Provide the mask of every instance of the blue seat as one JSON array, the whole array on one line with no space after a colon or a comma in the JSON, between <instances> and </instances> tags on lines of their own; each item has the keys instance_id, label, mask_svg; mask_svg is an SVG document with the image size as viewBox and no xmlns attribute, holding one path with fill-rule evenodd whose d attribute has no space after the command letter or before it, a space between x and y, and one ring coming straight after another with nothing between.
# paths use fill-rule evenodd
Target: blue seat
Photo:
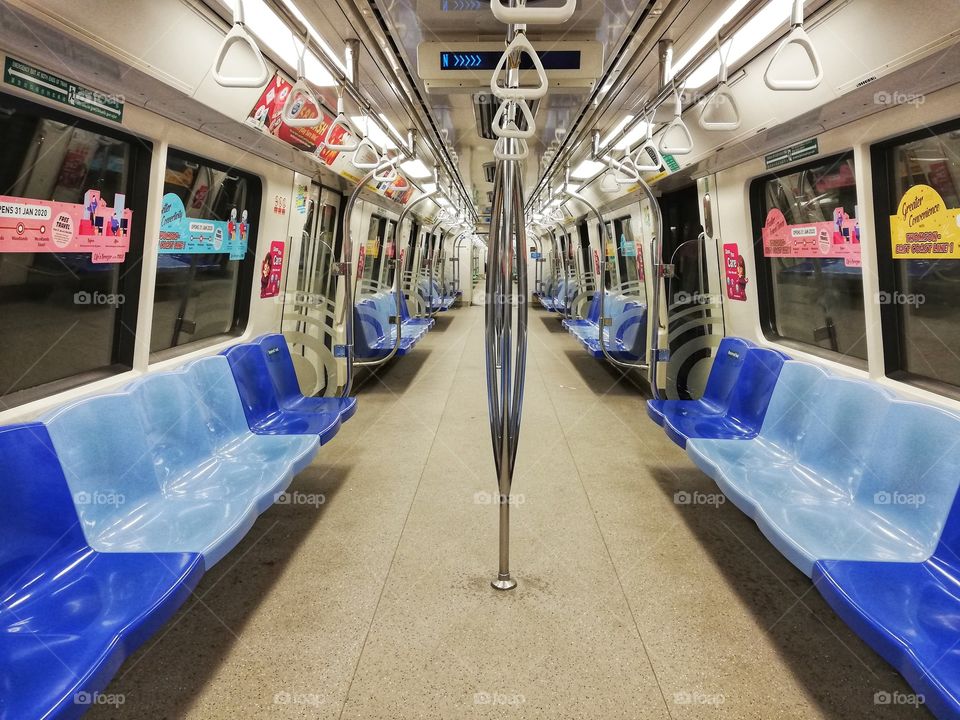
<instances>
[{"instance_id":1,"label":"blue seat","mask_svg":"<svg viewBox=\"0 0 960 720\"><path fill-rule=\"evenodd\" d=\"M235 345L221 353L228 361L243 407L249 429L258 434L275 435L315 434L319 436L320 444L324 444L335 436L341 426L341 415L339 411L317 412L286 409L282 406L268 367L266 350L259 344L254 342Z\"/></svg>"},{"instance_id":2,"label":"blue seat","mask_svg":"<svg viewBox=\"0 0 960 720\"><path fill-rule=\"evenodd\" d=\"M433 327L436 321L432 318L427 317L419 318L411 318L404 298L400 304L400 319L402 327L402 335L411 337L418 341ZM397 315L396 295L392 292L387 293L379 293L369 297L378 307L378 317L385 317L388 321ZM391 339L395 339L395 328L391 329ZM392 327L395 323L390 323Z\"/></svg>"},{"instance_id":3,"label":"blue seat","mask_svg":"<svg viewBox=\"0 0 960 720\"><path fill-rule=\"evenodd\" d=\"M432 318L426 317L410 317L409 310L405 297L401 302L400 306L401 310L401 320L405 328L410 327L415 328L418 326L425 326L428 330L434 326L436 321ZM394 294L390 292L389 297L395 305Z\"/></svg>"},{"instance_id":4,"label":"blue seat","mask_svg":"<svg viewBox=\"0 0 960 720\"><path fill-rule=\"evenodd\" d=\"M9 720L78 718L89 706L84 699L104 690L124 660L175 614L194 590L205 568L201 555L187 552L147 554L96 551L87 543L73 501L91 503L110 498L72 496L46 428L38 422L0 428L0 592L0 689L0 719ZM101 424L86 427L87 441L100 434Z\"/></svg>"},{"instance_id":5,"label":"blue seat","mask_svg":"<svg viewBox=\"0 0 960 720\"><path fill-rule=\"evenodd\" d=\"M224 557L247 533L259 515L272 505L298 472L310 462L320 443L315 435L257 437L248 429L243 409L226 360L218 356L196 361L175 372L151 374L133 383L127 391L80 400L53 413L45 422L74 497L108 499L104 502L77 502L77 509L87 540L95 550L106 552L201 552L207 569Z\"/></svg>"},{"instance_id":6,"label":"blue seat","mask_svg":"<svg viewBox=\"0 0 960 720\"><path fill-rule=\"evenodd\" d=\"M396 327L389 320L395 313L395 308L392 313L381 303L376 302L373 298L365 298L356 304L354 310L354 352L357 357L363 359L377 359L386 357L397 344L396 335ZM420 336L406 335L402 332L395 356L405 356L419 342Z\"/></svg>"},{"instance_id":7,"label":"blue seat","mask_svg":"<svg viewBox=\"0 0 960 720\"><path fill-rule=\"evenodd\" d=\"M268 368L280 406L285 410L300 412L329 414L338 413L342 424L356 413L357 398L306 397L302 394L286 340L282 334L266 334L253 341L261 347L265 354Z\"/></svg>"},{"instance_id":8,"label":"blue seat","mask_svg":"<svg viewBox=\"0 0 960 720\"><path fill-rule=\"evenodd\" d=\"M542 306L550 312L565 312L568 303L572 298L571 293L576 293L576 286L567 278L560 278L552 288L552 293L541 297L539 299Z\"/></svg>"},{"instance_id":9,"label":"blue seat","mask_svg":"<svg viewBox=\"0 0 960 720\"><path fill-rule=\"evenodd\" d=\"M894 400L890 394L872 383L830 376L807 364L788 360L783 369L758 437L752 440L689 440L686 450L695 463L712 476L727 496L754 520L775 546L808 576L819 559L901 562L921 562L932 553L956 488L957 475L949 484L917 475L925 461L916 454L926 448L935 455L952 452L952 441L939 449L920 441L925 437L947 437L960 429L955 417L928 406ZM926 495L928 501L915 506L907 501L919 493Z\"/></svg>"},{"instance_id":10,"label":"blue seat","mask_svg":"<svg viewBox=\"0 0 960 720\"><path fill-rule=\"evenodd\" d=\"M649 417L660 426L664 425L666 413L675 414L681 409L701 409L705 413L722 410L727 407L741 371L747 350L755 346L751 341L735 337L726 337L721 341L714 358L703 395L699 400L691 401L660 399L647 400L647 412Z\"/></svg>"},{"instance_id":11,"label":"blue seat","mask_svg":"<svg viewBox=\"0 0 960 720\"><path fill-rule=\"evenodd\" d=\"M615 359L624 362L636 363L644 358L646 353L646 305L629 296L615 295L609 294L604 302L604 317L611 321L603 330L603 348L601 345L598 307L596 321L567 328L585 348L591 356L602 360L608 354Z\"/></svg>"},{"instance_id":12,"label":"blue seat","mask_svg":"<svg viewBox=\"0 0 960 720\"><path fill-rule=\"evenodd\" d=\"M448 311L456 303L457 297L446 294L434 278L432 285L430 279L421 277L418 283L418 292L421 297L428 312Z\"/></svg>"},{"instance_id":13,"label":"blue seat","mask_svg":"<svg viewBox=\"0 0 960 720\"><path fill-rule=\"evenodd\" d=\"M664 426L666 434L681 447L685 447L689 438L744 439L755 437L759 431L784 361L784 356L779 352L763 348L734 349L729 346L720 350L726 358L720 370L721 375L736 375L736 381L723 401L715 402L712 397L708 400L670 401L663 402ZM739 359L734 359L730 354L739 355Z\"/></svg>"},{"instance_id":14,"label":"blue seat","mask_svg":"<svg viewBox=\"0 0 960 720\"><path fill-rule=\"evenodd\" d=\"M568 331L573 332L577 329L584 328L593 329L596 336L597 332L596 329L599 322L599 315L600 297L599 293L595 292L592 297L588 307L587 315L583 318L563 319L562 324Z\"/></svg>"}]
</instances>

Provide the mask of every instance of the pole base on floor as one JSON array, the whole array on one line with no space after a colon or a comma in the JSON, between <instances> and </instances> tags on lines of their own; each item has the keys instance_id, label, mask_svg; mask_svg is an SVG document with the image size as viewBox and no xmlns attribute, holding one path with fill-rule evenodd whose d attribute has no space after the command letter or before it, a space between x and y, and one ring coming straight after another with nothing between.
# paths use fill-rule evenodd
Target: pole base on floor
<instances>
[{"instance_id":1,"label":"pole base on floor","mask_svg":"<svg viewBox=\"0 0 960 720\"><path fill-rule=\"evenodd\" d=\"M506 577L500 576L497 580L491 581L491 585L494 589L502 591L510 590L516 588L517 584L516 580L507 575Z\"/></svg>"}]
</instances>

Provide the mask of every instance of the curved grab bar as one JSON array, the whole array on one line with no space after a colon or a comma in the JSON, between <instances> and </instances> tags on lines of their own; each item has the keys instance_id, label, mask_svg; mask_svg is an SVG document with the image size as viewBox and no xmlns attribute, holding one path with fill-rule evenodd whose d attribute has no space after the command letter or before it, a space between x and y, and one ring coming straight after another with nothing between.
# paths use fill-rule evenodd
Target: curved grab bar
<instances>
[{"instance_id":1,"label":"curved grab bar","mask_svg":"<svg viewBox=\"0 0 960 720\"><path fill-rule=\"evenodd\" d=\"M621 186L634 184L639 181L639 171L631 155L630 149L628 148L623 158L617 160L609 156L604 158L608 165L613 169L615 181Z\"/></svg>"},{"instance_id":2,"label":"curved grab bar","mask_svg":"<svg viewBox=\"0 0 960 720\"><path fill-rule=\"evenodd\" d=\"M808 35L803 28L804 19L803 0L794 0L791 23L792 29L779 45L767 66L764 76L764 82L769 89L776 91L809 91L818 87L823 77L823 69L818 55ZM791 44L797 45L803 49L812 65L814 74L812 78L787 80L772 77L771 72L774 65L786 49Z\"/></svg>"},{"instance_id":3,"label":"curved grab bar","mask_svg":"<svg viewBox=\"0 0 960 720\"><path fill-rule=\"evenodd\" d=\"M298 69L297 80L288 94L281 113L281 121L289 127L300 128L315 127L323 121L324 115L320 103L305 77L305 66L304 57L307 51L307 42L305 38L298 60ZM316 112L316 117L299 118L293 111L295 103L295 98L298 94L304 97L304 104L313 106ZM303 108L302 104L297 110L298 114Z\"/></svg>"},{"instance_id":4,"label":"curved grab bar","mask_svg":"<svg viewBox=\"0 0 960 720\"><path fill-rule=\"evenodd\" d=\"M500 105L495 114L491 123L492 132L499 138L501 137L515 139L529 139L533 137L536 131L535 122L528 103L522 100L505 100ZM526 123L527 130L520 130L518 123L514 118L513 107L518 107Z\"/></svg>"},{"instance_id":5,"label":"curved grab bar","mask_svg":"<svg viewBox=\"0 0 960 720\"><path fill-rule=\"evenodd\" d=\"M491 0L490 4L494 17L501 22L507 24L561 24L570 19L575 11L577 4L576 0L565 0L564 4L558 7L534 8L529 8L522 4L516 7L508 7L499 0Z\"/></svg>"},{"instance_id":6,"label":"curved grab bar","mask_svg":"<svg viewBox=\"0 0 960 720\"><path fill-rule=\"evenodd\" d=\"M611 355L606 347L605 332L606 327L605 304L606 289L604 281L606 266L606 249L611 241L608 223L604 222L602 215L596 207L582 196L569 190L565 190L565 194L571 199L577 200L584 204L595 217L602 230L601 240L603 244L602 252L599 253L600 265L596 292L600 293L598 331L600 348L605 358L613 365L626 369L634 369L646 367L646 363L629 363L618 360Z\"/></svg>"},{"instance_id":7,"label":"curved grab bar","mask_svg":"<svg viewBox=\"0 0 960 720\"><path fill-rule=\"evenodd\" d=\"M337 114L333 122L329 125L322 141L323 147L329 150L341 152L351 152L356 150L359 146L359 142L355 140L359 134L354 128L352 123L345 115L342 95L338 95L337 104ZM330 142L333 132L336 127L343 127L345 131L345 135L354 138L354 142L350 142L337 144Z\"/></svg>"},{"instance_id":8,"label":"curved grab bar","mask_svg":"<svg viewBox=\"0 0 960 720\"><path fill-rule=\"evenodd\" d=\"M499 98L506 100L521 100L542 98L547 92L549 88L549 82L545 71L539 57L524 32L517 32L513 40L507 47L499 60L491 78L490 87L493 94ZM530 57L538 76L539 84L534 86L517 87L501 86L498 82L508 59L516 52L525 51Z\"/></svg>"},{"instance_id":9,"label":"curved grab bar","mask_svg":"<svg viewBox=\"0 0 960 720\"><path fill-rule=\"evenodd\" d=\"M527 143L524 139L513 140L517 145L518 149L512 152L509 149L510 138L502 137L496 141L494 148L494 157L499 160L503 160L507 161L514 160L523 160L529 155L529 149Z\"/></svg>"},{"instance_id":10,"label":"curved grab bar","mask_svg":"<svg viewBox=\"0 0 960 720\"><path fill-rule=\"evenodd\" d=\"M682 118L682 103L679 89L675 88L675 102L674 119L667 125L662 134L659 143L659 150L663 153L674 155L685 155L691 153L693 149L693 140L688 128ZM675 146L671 146L667 144L667 140L670 133L677 129L681 130L685 137L685 145Z\"/></svg>"},{"instance_id":11,"label":"curved grab bar","mask_svg":"<svg viewBox=\"0 0 960 720\"><path fill-rule=\"evenodd\" d=\"M255 40L247 31L245 27L245 15L243 5L243 0L235 0L233 19L233 26L224 38L215 57L212 73L215 81L223 87L238 88L262 88L270 79L270 72L263 55ZM244 44L251 50L258 66L259 75L249 76L230 76L222 74L222 66L229 51L235 44Z\"/></svg>"},{"instance_id":12,"label":"curved grab bar","mask_svg":"<svg viewBox=\"0 0 960 720\"><path fill-rule=\"evenodd\" d=\"M707 97L701 108L698 121L701 128L708 131L734 131L740 128L741 122L741 115L735 99L728 86L728 71L727 62L732 46L732 42L728 43L726 57L724 56L719 36L716 37L717 52L720 63L720 67L718 75L718 84L714 91ZM725 121L712 121L708 119L708 114L714 107L720 107L727 104L732 108L734 120Z\"/></svg>"}]
</instances>

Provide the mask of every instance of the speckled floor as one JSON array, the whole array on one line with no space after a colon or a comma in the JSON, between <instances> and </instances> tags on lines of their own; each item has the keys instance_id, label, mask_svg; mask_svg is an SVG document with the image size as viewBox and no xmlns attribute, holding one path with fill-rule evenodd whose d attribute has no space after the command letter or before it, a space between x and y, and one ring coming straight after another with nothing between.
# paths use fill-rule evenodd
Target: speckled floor
<instances>
[{"instance_id":1,"label":"speckled floor","mask_svg":"<svg viewBox=\"0 0 960 720\"><path fill-rule=\"evenodd\" d=\"M642 394L603 363L587 357L554 317L532 310L527 393L514 492L512 566L520 587L503 595L489 588L497 563L497 510L490 502L495 484L486 413L482 341L483 308L467 308L446 314L416 350L361 387L359 411L292 486L294 502L269 509L242 543L204 578L195 596L164 630L123 666L107 692L124 703L95 708L88 718L202 719L281 718L632 718L835 718L845 720L927 716L910 706L874 703L875 693L910 693L908 686L837 619L804 576L779 555L745 516L729 503L720 504L715 486L645 417ZM702 493L700 504L676 503L675 492Z\"/></svg>"}]
</instances>

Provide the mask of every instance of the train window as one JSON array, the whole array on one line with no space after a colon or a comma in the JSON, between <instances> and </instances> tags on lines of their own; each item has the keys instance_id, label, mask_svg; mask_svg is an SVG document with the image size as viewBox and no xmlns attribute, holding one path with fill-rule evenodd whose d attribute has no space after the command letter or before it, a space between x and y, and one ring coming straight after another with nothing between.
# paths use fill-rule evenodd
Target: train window
<instances>
[{"instance_id":1,"label":"train window","mask_svg":"<svg viewBox=\"0 0 960 720\"><path fill-rule=\"evenodd\" d=\"M140 139L0 93L0 261L0 394L0 411L132 367L135 338L151 145Z\"/></svg>"},{"instance_id":2,"label":"train window","mask_svg":"<svg viewBox=\"0 0 960 720\"><path fill-rule=\"evenodd\" d=\"M365 253L362 276L365 281L378 280L384 243L386 219L377 215L372 215L370 219L367 238L365 245Z\"/></svg>"},{"instance_id":3,"label":"train window","mask_svg":"<svg viewBox=\"0 0 960 720\"><path fill-rule=\"evenodd\" d=\"M953 123L885 142L873 149L875 187L887 189L878 193L876 221L878 246L880 293L878 298L883 326L885 364L887 375L923 384L932 381L960 387L960 310L956 303L956 291L960 284L960 240L957 233L957 217L960 210L960 123Z\"/></svg>"},{"instance_id":4,"label":"train window","mask_svg":"<svg viewBox=\"0 0 960 720\"><path fill-rule=\"evenodd\" d=\"M863 293L853 156L848 152L778 174L757 178L750 187L754 230L754 256L757 261L757 285L762 327L767 338L795 343L826 357L865 368L866 347Z\"/></svg>"},{"instance_id":5,"label":"train window","mask_svg":"<svg viewBox=\"0 0 960 720\"><path fill-rule=\"evenodd\" d=\"M594 274L594 265L591 258L589 232L587 223L585 220L578 223L578 233L580 244L580 250L582 267L584 275L587 276Z\"/></svg>"},{"instance_id":6,"label":"train window","mask_svg":"<svg viewBox=\"0 0 960 720\"><path fill-rule=\"evenodd\" d=\"M168 357L172 349L193 343L242 332L247 320L250 288L253 278L261 192L261 180L244 172L174 150L169 150L166 167L161 233L151 339L151 360ZM172 231L181 218L185 223Z\"/></svg>"}]
</instances>

